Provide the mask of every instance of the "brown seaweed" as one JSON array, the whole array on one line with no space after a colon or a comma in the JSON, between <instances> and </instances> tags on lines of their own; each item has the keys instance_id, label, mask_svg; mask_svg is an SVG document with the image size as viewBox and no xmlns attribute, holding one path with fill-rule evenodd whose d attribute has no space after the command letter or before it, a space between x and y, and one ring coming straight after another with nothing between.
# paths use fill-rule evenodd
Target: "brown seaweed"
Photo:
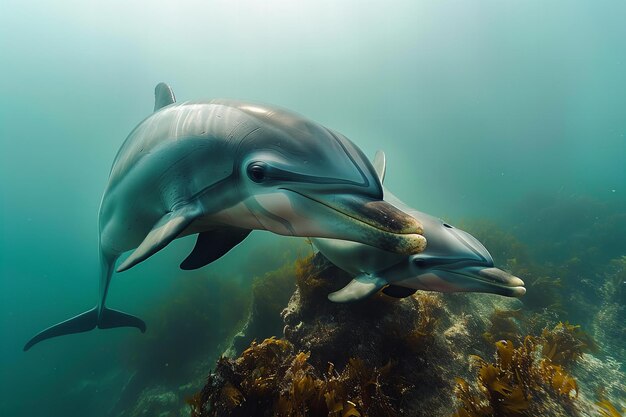
<instances>
[{"instance_id":1,"label":"brown seaweed","mask_svg":"<svg viewBox=\"0 0 626 417\"><path fill-rule=\"evenodd\" d=\"M500 341L495 343L496 351L495 362L489 362L478 356L472 356L478 367L478 375L475 386L461 378L457 378L456 395L461 404L454 416L460 417L523 416L541 415L540 404L548 399L552 399L566 409L571 409L573 401L578 397L578 384L560 365L555 364L548 358L537 359L537 340L531 336L527 336L522 344L516 348L512 341Z\"/></svg>"},{"instance_id":2,"label":"brown seaweed","mask_svg":"<svg viewBox=\"0 0 626 417\"><path fill-rule=\"evenodd\" d=\"M391 361L382 367L370 368L359 358L352 358L340 373L330 362L326 371L320 374L308 361L310 354L306 352L294 352L293 346L286 340L271 338L259 343L254 343L236 359L222 358L218 363L216 370L210 377L205 389L188 401L194 417L223 416L245 416L256 415L301 417L310 416L363 417L370 416L394 416L394 403L401 389L397 382L391 382L390 374L394 365Z\"/></svg>"}]
</instances>

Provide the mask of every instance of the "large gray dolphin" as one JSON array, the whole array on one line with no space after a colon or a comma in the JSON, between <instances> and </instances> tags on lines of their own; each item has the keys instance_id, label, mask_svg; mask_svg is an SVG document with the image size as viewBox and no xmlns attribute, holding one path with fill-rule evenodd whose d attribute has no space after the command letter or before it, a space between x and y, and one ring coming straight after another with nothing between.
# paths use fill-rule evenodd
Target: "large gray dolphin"
<instances>
[{"instance_id":1,"label":"large gray dolphin","mask_svg":"<svg viewBox=\"0 0 626 417\"><path fill-rule=\"evenodd\" d=\"M425 250L418 254L406 255L388 252L365 244L332 239L316 238L311 239L316 248L335 265L356 277L343 288L329 295L330 300L336 302L352 302L372 295L380 290L387 295L399 298L410 296L418 290L445 292L475 292L492 293L512 297L521 297L526 291L522 280L500 269L494 267L493 259L485 247L469 233L445 223L440 219L410 208L386 189L384 199L399 209L414 216L423 226L428 245ZM383 152L377 152L374 164L382 183L385 173L385 158Z\"/></svg>"},{"instance_id":2,"label":"large gray dolphin","mask_svg":"<svg viewBox=\"0 0 626 417\"><path fill-rule=\"evenodd\" d=\"M325 237L365 242L389 251L408 254L422 251L426 244L419 221L384 201L382 186L371 164L359 149L345 137L297 114L271 106L228 100L176 102L171 88L162 83L156 86L155 112L140 123L129 135L115 157L99 211L100 289L98 303L94 308L39 333L25 345L24 350L45 339L95 328L136 327L145 332L145 323L137 317L105 307L105 303L115 263L122 253L135 249L116 270L121 272L148 258L177 238L198 233L197 245L180 266L184 269L199 268L219 258L244 239L252 229L268 230L281 235Z\"/></svg>"}]
</instances>

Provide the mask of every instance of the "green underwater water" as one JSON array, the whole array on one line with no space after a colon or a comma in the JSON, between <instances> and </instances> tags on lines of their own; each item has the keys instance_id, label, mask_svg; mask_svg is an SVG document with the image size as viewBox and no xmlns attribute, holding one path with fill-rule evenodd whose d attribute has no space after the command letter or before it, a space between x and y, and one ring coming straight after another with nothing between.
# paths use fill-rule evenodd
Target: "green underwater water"
<instances>
[{"instance_id":1,"label":"green underwater water","mask_svg":"<svg viewBox=\"0 0 626 417\"><path fill-rule=\"evenodd\" d=\"M176 380L180 386L195 371L185 370L184 356L205 356L208 368L196 370L204 375L246 319L253 279L308 251L305 241L256 232L221 260L193 274L177 269L194 242L183 238L134 269L114 277L107 304L147 319L149 331L143 335L133 329L97 331L47 341L24 354L22 345L39 330L93 306L98 292L97 211L113 158L129 131L153 110L153 87L162 80L172 85L178 99L233 98L271 103L296 111L348 136L370 157L381 148L388 156L387 187L412 206L460 225L479 236L498 262L507 262L549 282L561 278L561 286L538 286L522 299L528 309L553 309L562 317L592 332L594 307L609 302L622 307L626 302L623 274L626 238L626 4L621 1L300 1L281 0L148 2L3 1L0 10L0 307L0 416L111 416L130 375L140 372L146 385ZM625 364L624 346L614 339L605 343L617 361ZM605 333L620 334L625 322L602 322ZM609 278L617 281L610 291L599 291ZM189 339L200 345L200 352L189 347Z\"/></svg>"}]
</instances>

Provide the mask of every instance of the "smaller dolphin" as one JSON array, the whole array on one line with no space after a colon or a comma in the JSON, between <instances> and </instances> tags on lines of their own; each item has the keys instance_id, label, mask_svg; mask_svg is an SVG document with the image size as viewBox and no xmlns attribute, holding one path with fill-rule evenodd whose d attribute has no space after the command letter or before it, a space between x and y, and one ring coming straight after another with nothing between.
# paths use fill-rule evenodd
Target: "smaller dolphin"
<instances>
[{"instance_id":1,"label":"smaller dolphin","mask_svg":"<svg viewBox=\"0 0 626 417\"><path fill-rule=\"evenodd\" d=\"M349 284L328 296L331 301L341 303L352 302L372 295L382 289L384 294L398 298L403 298L412 295L418 290L445 292L475 292L492 293L510 297L522 297L525 293L524 282L519 278L495 267L492 257L485 247L473 236L444 222L440 219L418 211L406 205L385 189L384 199L398 209L415 217L423 226L427 244L426 249L421 253L410 255L403 255L382 250L365 244L325 238L312 238L313 245L328 259L338 267L355 276ZM373 164L382 183L386 167L384 153L378 151Z\"/></svg>"}]
</instances>

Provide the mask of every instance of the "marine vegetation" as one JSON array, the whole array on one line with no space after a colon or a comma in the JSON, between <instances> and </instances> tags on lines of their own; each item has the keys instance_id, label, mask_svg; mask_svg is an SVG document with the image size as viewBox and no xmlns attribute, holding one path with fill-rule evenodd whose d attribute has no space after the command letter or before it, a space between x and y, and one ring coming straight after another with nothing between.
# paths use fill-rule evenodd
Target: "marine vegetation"
<instances>
[{"instance_id":1,"label":"marine vegetation","mask_svg":"<svg viewBox=\"0 0 626 417\"><path fill-rule=\"evenodd\" d=\"M478 356L472 356L478 368L478 376L474 385L461 378L457 378L456 396L462 405L455 414L456 417L529 416L545 415L542 409L544 404L552 403L552 399L571 414L575 410L574 402L578 396L578 383L561 366L554 363L548 358L537 359L537 340L528 335L522 344L516 348L512 341L499 341L495 343L496 350L495 361L490 363Z\"/></svg>"},{"instance_id":2,"label":"marine vegetation","mask_svg":"<svg viewBox=\"0 0 626 417\"><path fill-rule=\"evenodd\" d=\"M483 333L483 338L488 342L492 344L499 340L512 340L516 341L520 336L520 328L518 323L522 319L523 315L522 310L517 310L495 309L490 318L490 327L488 331Z\"/></svg>"},{"instance_id":3,"label":"marine vegetation","mask_svg":"<svg viewBox=\"0 0 626 417\"><path fill-rule=\"evenodd\" d=\"M409 329L396 327L390 329L395 332L393 339L401 340L410 353L419 354L431 347L435 336L435 332L441 321L443 306L439 294L421 293L408 299L414 306L418 313L417 318Z\"/></svg>"},{"instance_id":4,"label":"marine vegetation","mask_svg":"<svg viewBox=\"0 0 626 417\"><path fill-rule=\"evenodd\" d=\"M593 339L577 325L572 325L566 322L560 322L552 329L545 328L542 332L541 339L542 351L542 355L553 363L567 367L572 365L581 358L584 353L597 351L598 347Z\"/></svg>"},{"instance_id":5,"label":"marine vegetation","mask_svg":"<svg viewBox=\"0 0 626 417\"><path fill-rule=\"evenodd\" d=\"M273 304L271 309L256 309L276 316L280 304L266 297L278 285L295 283L295 290L282 312L284 339L271 338L234 352L234 357L221 357L201 391L189 400L193 417L226 416L414 416L419 417L450 416L456 409L452 400L455 390L460 401L456 417L525 416L567 417L598 414L597 407L589 396L606 385L601 379L607 367L588 352L594 352L595 343L579 326L559 321L554 314L520 308L520 301L487 295L446 294L420 292L401 300L379 294L355 304L330 303L326 295L349 282L350 277L319 254L293 262L266 276L268 286L258 284L254 292L255 302ZM620 387L606 386L605 396L620 408ZM473 356L473 372L465 365L468 352L481 356ZM276 334L276 327L268 335L256 334L257 341ZM611 374L616 381L622 375L618 369ZM495 360L485 360L491 353L495 347ZM597 392L595 399L604 398ZM256 320L270 320L260 316Z\"/></svg>"},{"instance_id":6,"label":"marine vegetation","mask_svg":"<svg viewBox=\"0 0 626 417\"><path fill-rule=\"evenodd\" d=\"M626 408L620 413L615 407L612 403L605 399L603 399L597 403L599 413L601 417L623 417L624 413L626 413Z\"/></svg>"},{"instance_id":7,"label":"marine vegetation","mask_svg":"<svg viewBox=\"0 0 626 417\"><path fill-rule=\"evenodd\" d=\"M189 401L192 417L261 415L268 416L325 416L348 417L383 416L393 415L393 403L400 397L403 387L388 377L393 367L392 361L379 368L368 368L359 358L352 358L342 370L338 371L333 364L329 363L325 372L320 373L308 361L310 354L305 352L296 352L292 344L284 339L269 338L260 343L253 342L236 360L222 357L218 362L214 373L210 375L204 389Z\"/></svg>"},{"instance_id":8,"label":"marine vegetation","mask_svg":"<svg viewBox=\"0 0 626 417\"><path fill-rule=\"evenodd\" d=\"M328 300L328 294L345 286L352 278L349 274L333 265L320 254L297 259L295 265L295 271L296 285L298 292L300 308L305 315L316 312L322 307L331 311L349 311L364 318L382 317L391 310L394 304L393 298L380 294L376 294L367 302L354 304L347 307Z\"/></svg>"},{"instance_id":9,"label":"marine vegetation","mask_svg":"<svg viewBox=\"0 0 626 417\"><path fill-rule=\"evenodd\" d=\"M581 261L567 256L557 265L535 256L534 250L492 223L481 222L477 235L506 264L508 269L525 280L530 292L520 301L513 302L489 295L443 294L420 292L401 300L378 294L362 302L348 305L329 302L327 295L347 284L352 278L319 254L285 262L283 266L270 273L257 275L252 286L251 312L246 325L226 354L233 356L220 358L204 388L189 400L193 417L266 415L271 416L338 415L353 416L449 416L455 409L451 399L455 387L459 405L455 415L459 417L537 416L566 417L618 412L624 404L620 399L623 388L617 383L605 383L603 377L620 382L623 353L624 305L622 301L625 258L617 258L580 277ZM574 317L588 315L582 327L571 323ZM473 371L464 364L469 352L479 356L472 356ZM258 344L249 342L280 335L282 329L284 339L272 338ZM600 341L602 358L597 357L595 338ZM157 370L162 359L147 361ZM241 302L234 308L246 313ZM482 359L490 357L495 347L494 361ZM594 280L602 281L602 285L591 286ZM608 400L597 406L592 401ZM590 329L593 338L581 330ZM582 290L572 285L580 281ZM378 401L368 403L375 394Z\"/></svg>"},{"instance_id":10,"label":"marine vegetation","mask_svg":"<svg viewBox=\"0 0 626 417\"><path fill-rule=\"evenodd\" d=\"M527 336L517 348L511 340L500 340L495 343L495 361L491 363L476 355L471 356L478 370L478 376L474 386L461 378L457 378L456 396L462 405L454 415L458 417L523 416L548 415L544 408L549 404L557 405L568 415L577 415L576 401L579 392L578 383L565 368L569 368L582 358L583 354L598 350L595 341L577 325L560 322L552 328L544 328L540 337ZM499 313L496 309L494 317L508 318L508 314Z\"/></svg>"},{"instance_id":11,"label":"marine vegetation","mask_svg":"<svg viewBox=\"0 0 626 417\"><path fill-rule=\"evenodd\" d=\"M331 264L321 254L296 261L296 291L282 314L285 325L284 336L300 350L312 353L310 361L320 370L329 360L339 367L343 367L351 357L361 357L371 366L383 366L390 358L417 355L430 347L433 341L435 330L444 314L440 294L423 292L406 298L401 301L383 294L376 294L366 300L352 304L340 304L329 301L327 295L343 286L351 280L350 275Z\"/></svg>"}]
</instances>

